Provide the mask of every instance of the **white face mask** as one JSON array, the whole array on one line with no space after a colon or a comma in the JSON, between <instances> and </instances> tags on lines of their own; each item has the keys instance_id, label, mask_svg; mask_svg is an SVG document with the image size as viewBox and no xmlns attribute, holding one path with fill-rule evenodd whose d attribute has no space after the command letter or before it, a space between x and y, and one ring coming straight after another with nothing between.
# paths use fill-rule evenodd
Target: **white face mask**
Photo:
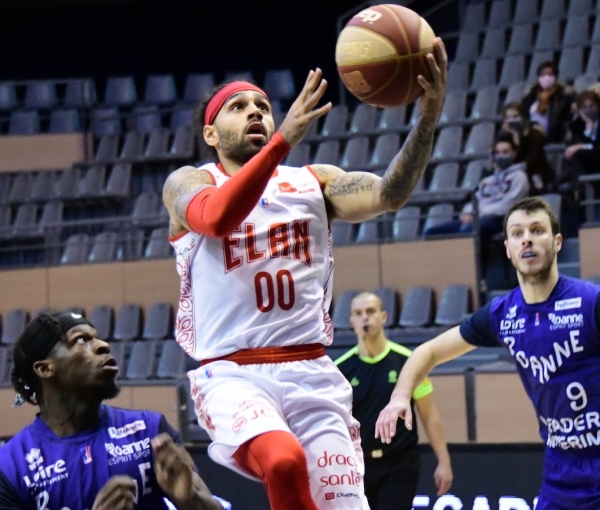
<instances>
[{"instance_id":1,"label":"white face mask","mask_svg":"<svg viewBox=\"0 0 600 510\"><path fill-rule=\"evenodd\" d=\"M543 88L542 89L546 90L552 87L556 82L556 77L552 75L543 75L538 78L539 85Z\"/></svg>"}]
</instances>

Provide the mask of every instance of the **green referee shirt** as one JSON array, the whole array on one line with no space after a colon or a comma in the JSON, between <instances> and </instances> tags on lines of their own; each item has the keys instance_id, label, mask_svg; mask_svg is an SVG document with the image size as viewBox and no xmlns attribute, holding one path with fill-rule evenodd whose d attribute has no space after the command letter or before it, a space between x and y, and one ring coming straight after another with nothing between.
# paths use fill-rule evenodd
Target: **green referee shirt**
<instances>
[{"instance_id":1,"label":"green referee shirt","mask_svg":"<svg viewBox=\"0 0 600 510\"><path fill-rule=\"evenodd\" d=\"M380 439L375 439L375 424L381 410L388 404L400 372L411 352L408 348L388 340L385 350L376 357L367 357L358 355L358 346L351 349L335 361L336 365L351 384L353 391L353 416L361 423L361 435L362 447L368 457L370 451L381 450L385 453L414 446L418 443L417 422L413 421L413 430L409 431L405 426L403 420L398 420L397 432L390 444L383 444ZM411 405L414 416L414 401L432 393L433 387L429 379L425 379L414 391Z\"/></svg>"}]
</instances>

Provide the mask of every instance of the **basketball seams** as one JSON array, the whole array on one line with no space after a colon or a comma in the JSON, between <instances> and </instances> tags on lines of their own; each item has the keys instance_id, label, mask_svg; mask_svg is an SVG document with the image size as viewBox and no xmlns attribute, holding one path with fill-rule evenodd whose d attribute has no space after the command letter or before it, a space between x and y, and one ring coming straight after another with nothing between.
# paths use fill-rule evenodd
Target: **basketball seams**
<instances>
[{"instance_id":1,"label":"basketball seams","mask_svg":"<svg viewBox=\"0 0 600 510\"><path fill-rule=\"evenodd\" d=\"M359 66L366 67L372 64L377 64L388 61L399 61L403 60L407 58L416 57L422 57L427 54L432 52L429 48L428 50L424 50L408 55L398 55L398 54L386 57L375 58L371 58L367 61L346 62L342 65L337 66L339 69L343 69L347 67Z\"/></svg>"},{"instance_id":2,"label":"basketball seams","mask_svg":"<svg viewBox=\"0 0 600 510\"><path fill-rule=\"evenodd\" d=\"M396 23L400 31L405 42L406 47L408 50L408 55L413 56L410 42L410 38L409 38L403 23L392 9L386 6L382 6L391 16ZM409 80L409 86L405 94L403 100L404 104L411 95L413 88L414 82L416 79L416 75L414 80ZM410 77L414 76L414 67L412 59L409 60L410 72Z\"/></svg>"}]
</instances>

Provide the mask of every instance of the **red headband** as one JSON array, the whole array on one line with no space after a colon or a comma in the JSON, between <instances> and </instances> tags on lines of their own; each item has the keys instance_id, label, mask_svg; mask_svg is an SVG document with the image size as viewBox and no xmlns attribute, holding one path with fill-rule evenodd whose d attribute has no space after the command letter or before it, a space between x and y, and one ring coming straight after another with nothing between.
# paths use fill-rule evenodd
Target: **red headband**
<instances>
[{"instance_id":1,"label":"red headband","mask_svg":"<svg viewBox=\"0 0 600 510\"><path fill-rule=\"evenodd\" d=\"M205 125L211 125L224 104L235 94L242 91L255 91L267 97L267 94L260 88L248 82L242 81L236 81L230 83L220 90L209 102L206 109L204 120Z\"/></svg>"}]
</instances>

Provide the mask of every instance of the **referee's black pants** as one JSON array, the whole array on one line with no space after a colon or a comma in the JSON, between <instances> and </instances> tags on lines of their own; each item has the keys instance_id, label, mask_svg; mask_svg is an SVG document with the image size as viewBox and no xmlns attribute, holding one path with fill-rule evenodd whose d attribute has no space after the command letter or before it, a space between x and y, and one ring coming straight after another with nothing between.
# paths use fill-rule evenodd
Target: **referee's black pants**
<instances>
[{"instance_id":1,"label":"referee's black pants","mask_svg":"<svg viewBox=\"0 0 600 510\"><path fill-rule=\"evenodd\" d=\"M385 455L379 458L375 458L365 455L365 473L364 477L365 493L371 510L411 510L414 497L416 495L420 472L420 456L418 447L414 446L403 450Z\"/></svg>"}]
</instances>

